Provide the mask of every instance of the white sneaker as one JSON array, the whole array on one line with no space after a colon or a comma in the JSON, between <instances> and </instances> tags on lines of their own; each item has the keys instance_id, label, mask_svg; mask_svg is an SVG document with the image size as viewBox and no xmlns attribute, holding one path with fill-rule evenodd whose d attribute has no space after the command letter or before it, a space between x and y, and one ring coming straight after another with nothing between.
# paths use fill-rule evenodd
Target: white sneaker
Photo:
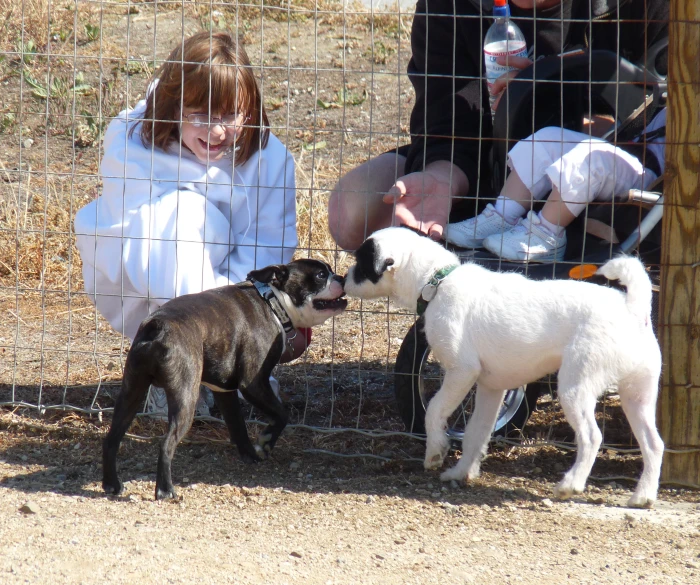
<instances>
[{"instance_id":1,"label":"white sneaker","mask_svg":"<svg viewBox=\"0 0 700 585\"><path fill-rule=\"evenodd\" d=\"M273 391L278 400L281 400L280 395L280 386L279 381L275 378L271 376L270 376L269 380Z\"/></svg>"},{"instance_id":2,"label":"white sneaker","mask_svg":"<svg viewBox=\"0 0 700 585\"><path fill-rule=\"evenodd\" d=\"M445 239L448 242L460 247L467 248L481 248L485 238L494 234L500 234L512 228L514 226L506 221L503 216L497 213L493 205L489 203L483 211L475 217L459 222L448 224Z\"/></svg>"},{"instance_id":3,"label":"white sneaker","mask_svg":"<svg viewBox=\"0 0 700 585\"><path fill-rule=\"evenodd\" d=\"M559 236L554 235L543 227L538 216L535 212L531 211L515 227L501 234L494 234L485 238L482 245L489 251L506 260L540 262L559 261L563 260L566 248L566 234L564 230Z\"/></svg>"},{"instance_id":4,"label":"white sneaker","mask_svg":"<svg viewBox=\"0 0 700 585\"><path fill-rule=\"evenodd\" d=\"M159 387L151 386L145 404L144 412L151 417L162 420L168 420L168 409L167 398L164 389ZM210 392L207 388L201 387L195 411L195 417L210 416L210 412L206 394L202 391ZM211 399L213 405L213 395Z\"/></svg>"},{"instance_id":5,"label":"white sneaker","mask_svg":"<svg viewBox=\"0 0 700 585\"><path fill-rule=\"evenodd\" d=\"M204 386L200 385L200 391L196 405L195 410L195 418L199 417L210 416L210 406L214 406L214 400L212 392Z\"/></svg>"},{"instance_id":6,"label":"white sneaker","mask_svg":"<svg viewBox=\"0 0 700 585\"><path fill-rule=\"evenodd\" d=\"M167 420L168 416L168 409L167 398L164 389L159 387L150 386L148 394L145 403L144 412L151 417L162 420Z\"/></svg>"}]
</instances>

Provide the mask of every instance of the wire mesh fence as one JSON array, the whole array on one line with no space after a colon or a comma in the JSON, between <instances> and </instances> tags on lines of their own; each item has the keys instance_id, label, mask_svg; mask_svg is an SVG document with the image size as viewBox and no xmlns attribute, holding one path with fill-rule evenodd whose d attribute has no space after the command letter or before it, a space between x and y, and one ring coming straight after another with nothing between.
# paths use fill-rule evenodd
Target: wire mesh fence
<instances>
[{"instance_id":1,"label":"wire mesh fence","mask_svg":"<svg viewBox=\"0 0 700 585\"><path fill-rule=\"evenodd\" d=\"M3 328L3 403L47 409L75 409L93 413L112 406L113 390L118 387L130 341L110 327L85 293L80 258L74 246L74 214L101 193L101 141L111 120L144 97L150 78L174 47L186 37L201 30L234 30L246 46L270 121L270 128L296 158L297 222L300 242L298 256L324 257L342 270L345 259L329 236L325 216L328 192L344 164L349 166L375 150L377 140L394 147L400 134L395 94L408 91L399 73L406 65L398 59L400 44L406 45L410 13L388 12L375 15L333 3L302 3L296 7L281 3L136 3L84 2L55 5L45 1L4 4L3 78L7 89L3 102L3 302L10 317ZM314 344L300 362L279 371L284 386L290 382L303 397L298 422L309 422L309 395L320 394L327 412L312 423L334 427L340 422L334 408L337 392L353 392L390 372L389 323L397 320L382 305L373 311L371 331L361 323L357 311L314 333ZM392 104L395 119L370 120L373 103ZM371 332L371 350L356 352L356 339ZM343 413L343 425L359 426L359 404L354 415ZM330 373L339 368L347 373L343 381ZM341 153L344 142L352 145L352 153ZM373 30L381 30L381 41L373 42ZM340 328L346 332L339 340L334 332ZM352 125L343 121L352 114ZM384 80L380 85L370 75Z\"/></svg>"},{"instance_id":2,"label":"wire mesh fence","mask_svg":"<svg viewBox=\"0 0 700 585\"><path fill-rule=\"evenodd\" d=\"M529 54L535 64L529 83L531 98L519 98L516 83L502 97L510 114L490 119L481 40L492 19L490 3L429 3L425 37L411 37L415 9L409 2L346 2L332 1L171 2L0 0L0 164L0 291L3 317L0 327L0 405L45 410L73 410L96 415L112 408L131 341L103 318L86 291L74 225L75 213L103 193L108 178L99 170L105 154L103 139L112 120L147 97L149 84L170 53L196 32L232 31L246 49L271 130L295 159L296 257L322 258L343 275L352 259L336 242L354 220L347 208L329 217L329 203L338 180L367 160L410 143L429 144L408 153L407 171L430 164L431 141L449 144L447 157L467 156L472 162L462 165L472 189L453 198L452 209L473 214L493 202L505 175L505 150L543 125L576 125L591 136L605 120L609 143L623 142L622 125L632 117L645 123L666 89L643 37L630 41L639 26L662 38L668 16L653 2L635 18L608 12L575 12L550 17L525 10L516 19L532 42ZM417 316L388 303L351 301L347 312L315 329L312 344L299 360L275 368L293 424L327 432L353 429L371 434L404 432L412 423L395 403L395 386L406 382L417 397L441 377L427 354L414 347L415 360L395 375L396 356ZM610 198L599 216L588 204L571 231L567 256L545 266L525 263L527 273L567 271L595 252L599 262L629 236L630 250L638 246L658 273L658 216L642 232L634 230L646 211ZM546 56L595 48L605 30L621 30L615 55L645 66L641 78L581 62L573 79L565 79L560 66L546 71ZM563 428L548 385L526 432L516 442L553 440L570 445L574 434ZM608 396L600 412L607 444L635 448L614 396ZM344 195L366 204L362 236L371 230L373 206L367 194L371 168L365 182L348 187ZM426 55L421 47L441 37L451 54ZM609 216L619 216L617 235L594 229ZM531 414L536 404L520 393L512 399ZM574 32L569 35L538 35L540 25ZM390 183L405 173L397 162ZM593 27L597 21L610 22L609 29ZM460 251L465 258L475 259L474 252ZM478 38L468 38L468 32L480 31Z\"/></svg>"}]
</instances>

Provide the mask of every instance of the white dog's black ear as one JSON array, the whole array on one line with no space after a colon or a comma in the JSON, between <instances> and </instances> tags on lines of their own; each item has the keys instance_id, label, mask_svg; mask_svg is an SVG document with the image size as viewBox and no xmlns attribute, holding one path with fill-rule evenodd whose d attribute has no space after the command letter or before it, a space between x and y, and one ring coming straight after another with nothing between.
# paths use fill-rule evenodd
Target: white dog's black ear
<instances>
[{"instance_id":1,"label":"white dog's black ear","mask_svg":"<svg viewBox=\"0 0 700 585\"><path fill-rule=\"evenodd\" d=\"M269 284L279 289L285 284L289 276L289 271L286 265L272 265L258 270L254 270L248 273L247 279L252 279L260 282Z\"/></svg>"},{"instance_id":2,"label":"white dog's black ear","mask_svg":"<svg viewBox=\"0 0 700 585\"><path fill-rule=\"evenodd\" d=\"M366 280L376 284L384 273L394 265L394 259L382 257L381 250L379 246L373 238L369 238L356 250L355 254L356 260L356 264L352 273L352 279L355 284L359 284Z\"/></svg>"}]
</instances>

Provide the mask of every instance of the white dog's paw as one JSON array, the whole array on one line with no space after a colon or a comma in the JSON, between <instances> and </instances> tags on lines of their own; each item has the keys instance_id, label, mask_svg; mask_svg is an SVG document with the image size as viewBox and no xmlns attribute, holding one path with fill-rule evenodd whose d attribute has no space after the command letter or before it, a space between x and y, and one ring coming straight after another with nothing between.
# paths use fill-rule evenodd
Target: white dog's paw
<instances>
[{"instance_id":1,"label":"white dog's paw","mask_svg":"<svg viewBox=\"0 0 700 585\"><path fill-rule=\"evenodd\" d=\"M556 498L560 500L565 500L570 498L573 494L572 490L568 488L563 488L558 485L555 486L553 491Z\"/></svg>"},{"instance_id":2,"label":"white dog's paw","mask_svg":"<svg viewBox=\"0 0 700 585\"><path fill-rule=\"evenodd\" d=\"M451 480L469 482L478 478L480 474L480 467L478 464L467 467L461 460L456 465L442 473L440 477L441 481L453 481Z\"/></svg>"},{"instance_id":3,"label":"white dog's paw","mask_svg":"<svg viewBox=\"0 0 700 585\"><path fill-rule=\"evenodd\" d=\"M427 442L424 464L425 470L438 469L442 464L449 451L449 441L445 435L442 432L437 439L429 435Z\"/></svg>"},{"instance_id":4,"label":"white dog's paw","mask_svg":"<svg viewBox=\"0 0 700 585\"><path fill-rule=\"evenodd\" d=\"M443 472L440 476L440 480L444 482L452 481L453 480L458 481L462 481L467 479L466 474L461 470L460 470L457 465Z\"/></svg>"},{"instance_id":5,"label":"white dog's paw","mask_svg":"<svg viewBox=\"0 0 700 585\"><path fill-rule=\"evenodd\" d=\"M444 456L441 452L434 453L430 453L426 452L424 463L424 468L427 470L433 470L439 468L442 464L444 460Z\"/></svg>"},{"instance_id":6,"label":"white dog's paw","mask_svg":"<svg viewBox=\"0 0 700 585\"><path fill-rule=\"evenodd\" d=\"M657 497L641 493L635 492L630 498L627 503L627 506L633 508L652 508Z\"/></svg>"},{"instance_id":7,"label":"white dog's paw","mask_svg":"<svg viewBox=\"0 0 700 585\"><path fill-rule=\"evenodd\" d=\"M577 486L571 478L567 475L554 487L554 493L555 497L561 500L565 500L570 498L576 494L581 494L584 490L585 485L583 486Z\"/></svg>"}]
</instances>

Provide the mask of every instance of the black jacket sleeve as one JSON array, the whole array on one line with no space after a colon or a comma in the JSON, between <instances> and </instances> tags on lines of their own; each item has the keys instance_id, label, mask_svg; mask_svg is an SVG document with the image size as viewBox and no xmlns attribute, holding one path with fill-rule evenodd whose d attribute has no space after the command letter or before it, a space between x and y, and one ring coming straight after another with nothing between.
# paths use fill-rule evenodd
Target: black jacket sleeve
<instances>
[{"instance_id":1,"label":"black jacket sleeve","mask_svg":"<svg viewBox=\"0 0 700 585\"><path fill-rule=\"evenodd\" d=\"M408 74L415 91L416 99L410 120L411 144L406 165L407 172L422 170L426 164L439 160L451 160L466 173L471 183L476 176L479 147L475 141L480 134L486 95L482 90L481 73L481 21L478 14L469 4L456 14L457 3L449 1L424 0L418 2L413 22L411 38L412 56L408 66Z\"/></svg>"}]
</instances>

